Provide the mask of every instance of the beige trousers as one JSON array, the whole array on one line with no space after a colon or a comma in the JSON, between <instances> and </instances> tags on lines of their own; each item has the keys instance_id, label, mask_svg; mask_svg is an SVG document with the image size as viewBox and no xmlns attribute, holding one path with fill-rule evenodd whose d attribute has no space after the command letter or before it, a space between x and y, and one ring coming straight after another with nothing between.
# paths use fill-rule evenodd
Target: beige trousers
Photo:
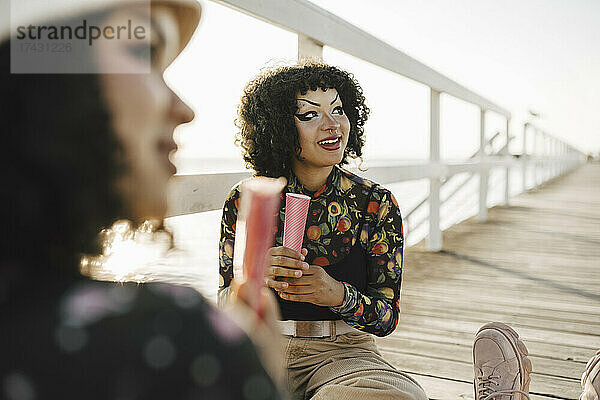
<instances>
[{"instance_id":1,"label":"beige trousers","mask_svg":"<svg viewBox=\"0 0 600 400\"><path fill-rule=\"evenodd\" d=\"M364 332L354 332L337 336L334 341L329 338L302 338L286 337L285 364L287 375L285 380L293 399L298 400L366 400L373 399L426 400L427 396L419 384L409 376L401 372L382 358L372 335Z\"/></svg>"}]
</instances>

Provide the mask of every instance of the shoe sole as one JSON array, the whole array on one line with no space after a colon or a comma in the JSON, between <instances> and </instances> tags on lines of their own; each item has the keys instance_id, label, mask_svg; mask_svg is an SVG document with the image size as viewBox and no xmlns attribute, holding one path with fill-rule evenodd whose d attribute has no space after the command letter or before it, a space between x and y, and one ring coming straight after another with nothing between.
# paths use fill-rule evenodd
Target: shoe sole
<instances>
[{"instance_id":1,"label":"shoe sole","mask_svg":"<svg viewBox=\"0 0 600 400\"><path fill-rule=\"evenodd\" d=\"M600 350L598 350L594 356L590 359L586 365L586 367L581 379L581 386L583 390L586 380L590 378L590 374L595 367L600 361Z\"/></svg>"},{"instance_id":2,"label":"shoe sole","mask_svg":"<svg viewBox=\"0 0 600 400\"><path fill-rule=\"evenodd\" d=\"M517 332L507 325L499 322L491 322L485 324L478 330L477 335L484 330L491 329L499 332L508 340L516 354L520 372L521 380L521 388L524 392L529 393L530 375L532 371L532 364L528 357L528 351L524 343L520 340ZM521 400L528 400L525 396L521 394Z\"/></svg>"}]
</instances>

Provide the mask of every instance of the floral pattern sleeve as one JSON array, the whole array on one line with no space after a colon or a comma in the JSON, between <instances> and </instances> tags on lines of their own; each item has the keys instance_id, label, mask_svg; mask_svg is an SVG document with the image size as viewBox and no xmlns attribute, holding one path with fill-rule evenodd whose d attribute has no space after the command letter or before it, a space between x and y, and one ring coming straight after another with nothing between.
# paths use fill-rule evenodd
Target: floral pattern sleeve
<instances>
[{"instance_id":1,"label":"floral pattern sleeve","mask_svg":"<svg viewBox=\"0 0 600 400\"><path fill-rule=\"evenodd\" d=\"M231 282L233 278L233 253L235 238L235 233L238 211L240 194L238 185L231 190L225 201L222 218L219 245L219 278L218 303L223 304L228 293Z\"/></svg>"},{"instance_id":2,"label":"floral pattern sleeve","mask_svg":"<svg viewBox=\"0 0 600 400\"><path fill-rule=\"evenodd\" d=\"M362 228L360 239L362 243L366 243L368 276L367 287L364 293L360 293L354 286L344 282L345 290L344 303L339 307L329 307L332 311L339 314L343 320L355 328L380 336L385 336L393 332L398 322L399 314L399 306L404 240L401 214L396 201L392 193L378 186L374 191L367 209L367 222Z\"/></svg>"},{"instance_id":3,"label":"floral pattern sleeve","mask_svg":"<svg viewBox=\"0 0 600 400\"><path fill-rule=\"evenodd\" d=\"M284 192L304 194L311 197L303 246L307 249L306 261L310 264L320 266L335 279L343 283L345 292L343 305L337 307L324 307L309 303L290 301L277 297L282 320L319 320L342 319L354 328L379 336L384 336L393 332L398 323L401 276L403 264L403 238L402 219L398 205L391 192L375 183L336 166L332 171L323 186L314 192L307 190L292 172L288 177L288 183ZM239 186L232 189L224 204L219 249L219 303L226 299L233 276L233 253L239 197ZM282 202L275 238L275 246L282 245L285 210L286 203Z\"/></svg>"}]
</instances>

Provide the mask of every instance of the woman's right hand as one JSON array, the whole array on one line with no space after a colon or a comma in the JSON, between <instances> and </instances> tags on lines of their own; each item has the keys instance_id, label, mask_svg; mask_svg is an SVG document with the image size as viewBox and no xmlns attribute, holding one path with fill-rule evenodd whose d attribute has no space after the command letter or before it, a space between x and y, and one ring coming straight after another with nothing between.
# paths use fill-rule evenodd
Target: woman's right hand
<instances>
[{"instance_id":1,"label":"woman's right hand","mask_svg":"<svg viewBox=\"0 0 600 400\"><path fill-rule=\"evenodd\" d=\"M267 255L268 265L265 272L265 285L277 291L285 290L288 286L288 283L279 281L276 279L280 277L295 278L301 278L303 271L309 270L309 264L304 261L307 251L304 247L300 253L287 247L279 246L270 248Z\"/></svg>"}]
</instances>

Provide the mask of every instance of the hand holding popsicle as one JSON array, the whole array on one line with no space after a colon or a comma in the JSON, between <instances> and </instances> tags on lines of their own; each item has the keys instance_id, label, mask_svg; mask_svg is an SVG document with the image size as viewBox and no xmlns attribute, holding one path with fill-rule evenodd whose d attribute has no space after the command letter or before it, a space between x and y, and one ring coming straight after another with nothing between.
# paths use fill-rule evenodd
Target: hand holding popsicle
<instances>
[{"instance_id":1,"label":"hand holding popsicle","mask_svg":"<svg viewBox=\"0 0 600 400\"><path fill-rule=\"evenodd\" d=\"M264 283L263 279L267 265L267 251L273 243L276 223L276 217L280 201L280 193L285 184L285 180L265 178L252 178L242 182L241 203L237 221L237 235L233 258L234 278L240 283L249 282L247 291L252 291L251 306L260 316L262 307L260 300L260 293Z\"/></svg>"},{"instance_id":2,"label":"hand holding popsicle","mask_svg":"<svg viewBox=\"0 0 600 400\"><path fill-rule=\"evenodd\" d=\"M232 283L231 294L225 310L230 316L247 334L255 345L266 369L275 380L283 385L283 378L281 366L282 360L282 341L278 323L280 319L279 308L271 291L263 287L259 294L259 301L261 312L260 316L253 311L256 295L253 283L248 281L239 283L234 279Z\"/></svg>"},{"instance_id":3,"label":"hand holding popsicle","mask_svg":"<svg viewBox=\"0 0 600 400\"><path fill-rule=\"evenodd\" d=\"M324 306L339 306L344 302L345 290L344 285L330 276L323 268L315 265L310 265L304 261L308 251L302 247L305 232L306 220L311 198L300 194L287 192L283 239L283 246L271 248L268 253L270 264L266 271L265 284L279 292L279 296L285 300L303 302Z\"/></svg>"}]
</instances>

